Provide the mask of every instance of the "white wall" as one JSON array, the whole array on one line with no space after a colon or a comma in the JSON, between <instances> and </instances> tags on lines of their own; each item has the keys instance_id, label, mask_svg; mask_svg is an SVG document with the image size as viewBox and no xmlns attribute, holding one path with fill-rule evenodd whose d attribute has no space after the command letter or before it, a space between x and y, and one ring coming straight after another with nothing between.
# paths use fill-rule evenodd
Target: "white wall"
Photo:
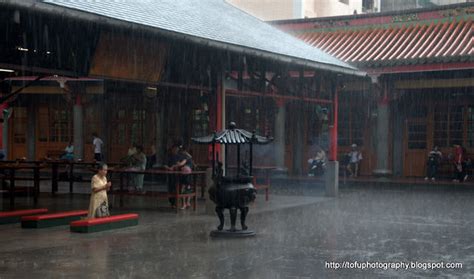
<instances>
[{"instance_id":1,"label":"white wall","mask_svg":"<svg viewBox=\"0 0 474 279\"><path fill-rule=\"evenodd\" d=\"M253 15L258 18L262 20L271 20L286 19L290 19L294 18L294 5L293 0L225 0L229 3L248 13ZM304 0L296 0L301 2Z\"/></svg>"},{"instance_id":2,"label":"white wall","mask_svg":"<svg viewBox=\"0 0 474 279\"><path fill-rule=\"evenodd\" d=\"M293 19L306 17L311 18L344 15L352 15L355 9L359 14L362 13L362 0L350 0L348 5L343 3L338 0L225 0L229 3L263 20Z\"/></svg>"},{"instance_id":3,"label":"white wall","mask_svg":"<svg viewBox=\"0 0 474 279\"><path fill-rule=\"evenodd\" d=\"M348 4L343 3L338 0L314 0L315 9L314 9L318 17L338 16L341 15L352 15L355 9L359 15L362 13L362 0L348 0Z\"/></svg>"}]
</instances>

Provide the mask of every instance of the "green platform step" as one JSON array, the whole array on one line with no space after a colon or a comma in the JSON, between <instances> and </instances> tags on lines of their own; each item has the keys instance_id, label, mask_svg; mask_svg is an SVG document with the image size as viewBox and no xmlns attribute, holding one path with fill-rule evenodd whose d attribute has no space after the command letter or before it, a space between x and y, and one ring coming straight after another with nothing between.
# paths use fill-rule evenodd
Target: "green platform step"
<instances>
[{"instance_id":1,"label":"green platform step","mask_svg":"<svg viewBox=\"0 0 474 279\"><path fill-rule=\"evenodd\" d=\"M21 218L21 222L22 228L44 228L58 226L67 225L74 221L76 221L87 216L88 212L87 210L77 210L75 211L60 212L56 213L39 215L31 216L25 216Z\"/></svg>"},{"instance_id":2,"label":"green platform step","mask_svg":"<svg viewBox=\"0 0 474 279\"><path fill-rule=\"evenodd\" d=\"M44 208L39 208L41 209L32 209L18 210L12 211L0 212L0 224L5 224L20 223L23 216L29 216L39 214L43 214L48 212L48 209Z\"/></svg>"},{"instance_id":3,"label":"green platform step","mask_svg":"<svg viewBox=\"0 0 474 279\"><path fill-rule=\"evenodd\" d=\"M100 218L81 220L70 223L70 228L71 232L86 233L90 233L108 230L121 228L138 225L138 214L131 213L127 214L123 214Z\"/></svg>"}]
</instances>

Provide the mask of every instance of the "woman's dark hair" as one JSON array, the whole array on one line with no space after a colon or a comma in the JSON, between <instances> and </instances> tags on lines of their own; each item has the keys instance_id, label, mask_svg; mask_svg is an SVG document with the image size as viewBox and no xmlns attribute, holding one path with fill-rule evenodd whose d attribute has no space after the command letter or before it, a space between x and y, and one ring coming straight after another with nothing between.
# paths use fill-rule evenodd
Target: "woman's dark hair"
<instances>
[{"instance_id":1,"label":"woman's dark hair","mask_svg":"<svg viewBox=\"0 0 474 279\"><path fill-rule=\"evenodd\" d=\"M106 163L100 162L102 163L99 163L97 167L97 171L102 170L103 170L103 169L108 167Z\"/></svg>"}]
</instances>

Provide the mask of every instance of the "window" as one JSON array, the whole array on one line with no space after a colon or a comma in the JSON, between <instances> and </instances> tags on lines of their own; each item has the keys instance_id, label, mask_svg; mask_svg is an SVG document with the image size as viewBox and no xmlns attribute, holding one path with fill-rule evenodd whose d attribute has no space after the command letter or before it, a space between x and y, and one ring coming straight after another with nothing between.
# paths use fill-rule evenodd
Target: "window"
<instances>
[{"instance_id":1,"label":"window","mask_svg":"<svg viewBox=\"0 0 474 279\"><path fill-rule=\"evenodd\" d=\"M339 101L338 120L338 144L341 146L349 146L354 143L360 146L364 145L363 144L365 125L367 117L367 110L364 106L364 98L357 96L352 96L348 95L342 95Z\"/></svg>"},{"instance_id":2,"label":"window","mask_svg":"<svg viewBox=\"0 0 474 279\"><path fill-rule=\"evenodd\" d=\"M425 122L417 121L410 121L407 123L408 141L408 148L411 149L426 149L427 145L427 131L426 124Z\"/></svg>"},{"instance_id":3,"label":"window","mask_svg":"<svg viewBox=\"0 0 474 279\"><path fill-rule=\"evenodd\" d=\"M468 122L467 131L467 146L473 148L474 146L474 106L469 106L467 110L467 118Z\"/></svg>"},{"instance_id":4,"label":"window","mask_svg":"<svg viewBox=\"0 0 474 279\"><path fill-rule=\"evenodd\" d=\"M255 130L255 131L259 132L259 110L257 109L253 109L249 106L250 107L245 107L243 110L243 120L242 127L246 130L251 131L251 132Z\"/></svg>"},{"instance_id":5,"label":"window","mask_svg":"<svg viewBox=\"0 0 474 279\"><path fill-rule=\"evenodd\" d=\"M13 108L13 139L14 143L19 144L24 144L26 141L27 119L27 109L24 107L17 107Z\"/></svg>"},{"instance_id":6,"label":"window","mask_svg":"<svg viewBox=\"0 0 474 279\"><path fill-rule=\"evenodd\" d=\"M193 123L192 127L193 129L192 136L194 137L198 137L205 136L209 134L209 114L207 108L207 104L205 104L202 108L194 109L192 112L192 119Z\"/></svg>"},{"instance_id":7,"label":"window","mask_svg":"<svg viewBox=\"0 0 474 279\"><path fill-rule=\"evenodd\" d=\"M97 133L100 137L101 135L100 122L102 116L100 113L100 105L97 100L94 100L94 101L85 106L84 107L84 126L83 124L84 130L84 142L87 143L91 144L92 142L92 133Z\"/></svg>"},{"instance_id":8,"label":"window","mask_svg":"<svg viewBox=\"0 0 474 279\"><path fill-rule=\"evenodd\" d=\"M65 108L57 108L43 106L39 108L39 128L38 130L39 134L38 138L40 142L69 142L72 138L72 123L69 110Z\"/></svg>"},{"instance_id":9,"label":"window","mask_svg":"<svg viewBox=\"0 0 474 279\"><path fill-rule=\"evenodd\" d=\"M137 108L129 109L123 107L117 109L114 114L114 119L112 119L114 129L111 129L112 135L111 139L113 144L124 145L139 144L143 143L144 137L144 125L146 117L146 110Z\"/></svg>"},{"instance_id":10,"label":"window","mask_svg":"<svg viewBox=\"0 0 474 279\"><path fill-rule=\"evenodd\" d=\"M363 0L362 3L362 8L363 12L377 12L374 9L374 0Z\"/></svg>"},{"instance_id":11,"label":"window","mask_svg":"<svg viewBox=\"0 0 474 279\"><path fill-rule=\"evenodd\" d=\"M463 140L463 106L456 106L436 105L434 113L434 145L441 147L448 147L454 144L462 144Z\"/></svg>"},{"instance_id":12,"label":"window","mask_svg":"<svg viewBox=\"0 0 474 279\"><path fill-rule=\"evenodd\" d=\"M146 117L146 111L143 109L133 109L132 114L132 118L133 120L131 128L131 142L129 143L135 143L136 144L145 142L144 141L144 125Z\"/></svg>"}]
</instances>

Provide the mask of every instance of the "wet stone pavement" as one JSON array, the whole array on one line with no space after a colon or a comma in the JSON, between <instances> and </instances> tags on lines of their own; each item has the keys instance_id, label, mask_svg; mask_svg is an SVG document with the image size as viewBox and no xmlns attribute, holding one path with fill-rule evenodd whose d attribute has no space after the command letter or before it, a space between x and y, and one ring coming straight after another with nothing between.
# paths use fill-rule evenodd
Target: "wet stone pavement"
<instances>
[{"instance_id":1,"label":"wet stone pavement","mask_svg":"<svg viewBox=\"0 0 474 279\"><path fill-rule=\"evenodd\" d=\"M299 186L293 192L276 188L268 203L263 202L263 194L259 196L248 217L248 225L258 233L255 237L243 239L211 239L208 234L217 225L217 218L203 214L203 201L198 212L187 211L176 214L157 206L157 202L149 198L131 197L126 199L126 208L114 208L114 213L127 212L140 212L140 224L135 227L89 234L75 234L68 232L68 226L36 230L23 230L17 225L0 225L0 278L395 278L443 277L460 278L474 278L474 191L415 189L379 189L359 187L344 187L338 199L320 197L320 191L315 191ZM52 210L86 208L89 198L85 195L62 195L52 198L47 194L43 194L40 204ZM462 263L460 268L427 269L427 263ZM400 269L388 268L383 264L399 263L418 264L417 268ZM363 263L378 264L380 268L342 268L343 264L355 265L356 260L359 267ZM29 200L18 198L20 206Z\"/></svg>"}]
</instances>

